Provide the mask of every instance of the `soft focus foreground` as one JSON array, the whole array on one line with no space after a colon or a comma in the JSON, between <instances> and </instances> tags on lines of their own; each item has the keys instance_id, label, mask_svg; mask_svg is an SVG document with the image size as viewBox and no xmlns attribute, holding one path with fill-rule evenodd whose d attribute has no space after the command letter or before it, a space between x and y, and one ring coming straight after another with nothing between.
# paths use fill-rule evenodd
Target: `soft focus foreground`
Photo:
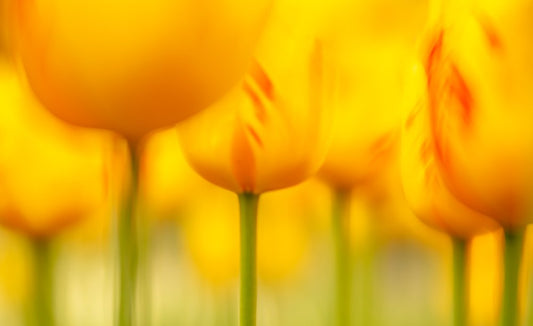
<instances>
[{"instance_id":1,"label":"soft focus foreground","mask_svg":"<svg viewBox=\"0 0 533 326\"><path fill-rule=\"evenodd\" d=\"M359 0L311 1L165 0L145 1L0 0L0 326L115 326L119 257L116 241L123 193L128 189L130 169L124 141L113 133L79 127L96 127L118 133L139 148L131 210L133 256L131 293L134 326L235 326L239 324L240 228L238 194L261 194L257 223L257 326L377 326L513 326L533 323L532 232L528 226L532 218L533 160L532 34L533 0Z\"/></svg>"}]
</instances>

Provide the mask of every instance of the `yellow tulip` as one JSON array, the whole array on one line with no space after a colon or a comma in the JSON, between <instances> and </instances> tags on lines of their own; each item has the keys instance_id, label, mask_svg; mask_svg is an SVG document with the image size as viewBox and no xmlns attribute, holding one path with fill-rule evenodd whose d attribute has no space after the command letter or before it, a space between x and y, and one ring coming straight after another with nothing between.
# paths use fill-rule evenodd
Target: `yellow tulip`
<instances>
[{"instance_id":1,"label":"yellow tulip","mask_svg":"<svg viewBox=\"0 0 533 326\"><path fill-rule=\"evenodd\" d=\"M504 228L512 230L522 228L530 221L533 191L533 136L531 132L533 97L531 90L533 86L533 43L530 36L533 25L533 1L518 0L514 1L467 1L448 4L449 10L443 14L442 22L437 27L427 53L427 66L430 101L431 129L436 150L436 157L444 181L452 193L463 202L477 210L496 219Z\"/></svg>"},{"instance_id":2,"label":"yellow tulip","mask_svg":"<svg viewBox=\"0 0 533 326\"><path fill-rule=\"evenodd\" d=\"M210 204L206 206L204 200L192 200L187 207L187 217L183 222L183 230L185 234L185 239L190 256L199 274L212 286L216 288L223 288L232 285L238 276L239 266L239 233L238 206L231 193L207 185L201 192L210 197ZM312 230L308 225L307 211L300 203L299 198L314 196L308 191L314 191L315 187L303 184L296 187L278 192L266 194L260 209L258 243L258 273L261 280L269 286L279 286L296 274L303 266L310 251L310 235Z\"/></svg>"},{"instance_id":3,"label":"yellow tulip","mask_svg":"<svg viewBox=\"0 0 533 326\"><path fill-rule=\"evenodd\" d=\"M158 133L152 136L147 142L144 151L141 171L141 196L147 211L157 219L165 219L174 217L178 214L182 213L189 201L194 200L195 197L204 190L206 181L195 173L186 161L179 143L175 128L170 130Z\"/></svg>"},{"instance_id":4,"label":"yellow tulip","mask_svg":"<svg viewBox=\"0 0 533 326\"><path fill-rule=\"evenodd\" d=\"M137 1L115 0L32 0L16 0L16 35L18 47L32 87L45 106L58 117L77 125L114 130L134 141L155 129L175 124L203 108L226 91L239 78L249 61L249 53L257 38L270 7L270 0L258 0L251 2L236 0L199 1L195 0L149 0Z\"/></svg>"},{"instance_id":5,"label":"yellow tulip","mask_svg":"<svg viewBox=\"0 0 533 326\"><path fill-rule=\"evenodd\" d=\"M106 194L103 142L105 138L93 134L85 133L62 124L42 110L14 69L5 63L0 63L0 105L2 109L0 123L0 188L0 223L36 237L48 237L79 220L96 209L102 204Z\"/></svg>"},{"instance_id":6,"label":"yellow tulip","mask_svg":"<svg viewBox=\"0 0 533 326\"><path fill-rule=\"evenodd\" d=\"M466 206L457 199L448 189L442 179L436 160L436 155L431 136L427 101L427 97L423 96L408 116L402 130L401 152L400 159L402 183L406 200L417 217L428 225L453 237L468 240L478 234L494 230L499 227L493 220ZM425 90L423 81L420 77L425 77L422 67L416 65L413 69L414 82L412 86L421 88Z\"/></svg>"},{"instance_id":7,"label":"yellow tulip","mask_svg":"<svg viewBox=\"0 0 533 326\"><path fill-rule=\"evenodd\" d=\"M279 6L274 8L271 20L260 43L255 62L243 82L220 102L179 126L180 137L186 157L196 171L212 183L238 193L252 193L257 194L294 185L304 180L316 171L322 162L327 143L326 133L328 118L322 99L323 74L323 48L313 31L311 20L307 18L306 8L293 7L306 13L294 18L290 1L280 1Z\"/></svg>"},{"instance_id":8,"label":"yellow tulip","mask_svg":"<svg viewBox=\"0 0 533 326\"><path fill-rule=\"evenodd\" d=\"M417 33L425 21L427 1L356 0L343 3L326 37L331 53L328 58L326 69L335 78L327 104L334 112L332 142L320 175L334 190L332 219L335 259L335 311L336 325L345 326L351 324L351 284L350 225L361 225L361 221L351 222L351 191L374 182L393 161L400 127L404 98L406 65L410 62ZM366 237L369 242L365 247L365 254L360 257L364 261L366 278L372 275L374 245L370 245L372 237ZM369 297L363 310L367 312L372 311L372 289L367 287L364 295ZM372 314L364 313L363 324L372 324Z\"/></svg>"},{"instance_id":9,"label":"yellow tulip","mask_svg":"<svg viewBox=\"0 0 533 326\"><path fill-rule=\"evenodd\" d=\"M9 308L20 307L25 303L31 293L31 282L32 278L31 273L31 254L27 245L21 238L5 230L0 230L1 237L0 246L0 296L2 300Z\"/></svg>"},{"instance_id":10,"label":"yellow tulip","mask_svg":"<svg viewBox=\"0 0 533 326\"><path fill-rule=\"evenodd\" d=\"M379 1L355 1L348 6L345 12L333 26L334 30L327 36L332 48L328 68L335 77L334 95L329 97L327 105L334 110L332 143L320 175L330 184L337 188L348 189L366 182L380 173L393 156L400 125L404 88L405 67L411 54L417 31L425 21L427 2L410 0L398 1L381 0Z\"/></svg>"},{"instance_id":11,"label":"yellow tulip","mask_svg":"<svg viewBox=\"0 0 533 326\"><path fill-rule=\"evenodd\" d=\"M496 220L504 229L504 285L500 325L511 326L520 324L519 301L519 274L525 229L532 213L533 175L531 168L533 161L533 136L531 132L533 97L531 91L533 84L533 66L530 61L533 54L533 44L531 40L533 1L449 1L442 4L442 12L435 25L425 58L429 99L429 124L437 164L443 181L454 196L468 206Z\"/></svg>"},{"instance_id":12,"label":"yellow tulip","mask_svg":"<svg viewBox=\"0 0 533 326\"><path fill-rule=\"evenodd\" d=\"M216 188L208 184L201 193L209 197L209 205L205 205L205 201L195 200L190 202L187 209L187 217L183 222L184 239L191 259L197 271L209 285L217 289L223 289L228 287L237 279L239 271L239 223L237 214L238 206L231 193Z\"/></svg>"}]
</instances>

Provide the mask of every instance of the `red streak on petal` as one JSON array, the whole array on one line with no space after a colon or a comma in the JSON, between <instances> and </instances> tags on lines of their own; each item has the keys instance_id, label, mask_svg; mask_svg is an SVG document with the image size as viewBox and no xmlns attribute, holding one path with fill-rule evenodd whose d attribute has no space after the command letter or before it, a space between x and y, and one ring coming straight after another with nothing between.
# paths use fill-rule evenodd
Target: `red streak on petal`
<instances>
[{"instance_id":1,"label":"red streak on petal","mask_svg":"<svg viewBox=\"0 0 533 326\"><path fill-rule=\"evenodd\" d=\"M273 84L270 78L261 65L256 61L252 66L251 70L249 74L257 84L268 100L273 101L275 97Z\"/></svg>"},{"instance_id":2,"label":"red streak on petal","mask_svg":"<svg viewBox=\"0 0 533 326\"><path fill-rule=\"evenodd\" d=\"M262 141L257 132L252 126L248 125L246 128L246 129L248 132L253 138L258 145L262 148L264 145Z\"/></svg>"},{"instance_id":3,"label":"red streak on petal","mask_svg":"<svg viewBox=\"0 0 533 326\"><path fill-rule=\"evenodd\" d=\"M249 97L253 103L254 111L257 118L263 125L266 121L267 116L266 115L266 107L260 97L249 83L250 82L244 82L242 86L242 88L244 91Z\"/></svg>"},{"instance_id":4,"label":"red streak on petal","mask_svg":"<svg viewBox=\"0 0 533 326\"><path fill-rule=\"evenodd\" d=\"M422 144L420 150L420 158L422 162L426 164L432 159L433 153L433 148L431 144L428 140L425 140Z\"/></svg>"},{"instance_id":5,"label":"red streak on petal","mask_svg":"<svg viewBox=\"0 0 533 326\"><path fill-rule=\"evenodd\" d=\"M231 155L232 171L237 183L241 189L242 192L253 192L255 187L255 176L256 164L253 150L246 133L244 129L242 128L243 124L239 123L234 130Z\"/></svg>"},{"instance_id":6,"label":"red streak on petal","mask_svg":"<svg viewBox=\"0 0 533 326\"><path fill-rule=\"evenodd\" d=\"M456 65L452 64L451 68L450 85L449 85L451 93L459 102L461 111L461 115L464 122L467 126L471 125L472 119L472 115L474 104L474 99L472 94L463 76L459 70Z\"/></svg>"},{"instance_id":7,"label":"red streak on petal","mask_svg":"<svg viewBox=\"0 0 533 326\"><path fill-rule=\"evenodd\" d=\"M435 64L441 59L442 53L442 49L444 36L444 32L440 31L437 36L435 40L432 44L426 60L426 66L425 64L426 71L428 78L428 83L432 82L432 72L435 68Z\"/></svg>"},{"instance_id":8,"label":"red streak on petal","mask_svg":"<svg viewBox=\"0 0 533 326\"><path fill-rule=\"evenodd\" d=\"M429 114L432 138L433 140L433 148L436 157L445 169L452 167L447 159L443 149L442 128L443 130L442 122L443 115L442 108L442 101L444 97L446 85L446 78L445 73L446 64L442 52L444 35L444 31L441 31L431 46L426 63L427 81L429 96Z\"/></svg>"},{"instance_id":9,"label":"red streak on petal","mask_svg":"<svg viewBox=\"0 0 533 326\"><path fill-rule=\"evenodd\" d=\"M374 156L378 156L383 153L390 149L393 143L394 138L393 136L393 132L387 132L387 133L381 136L372 143L370 147L370 151Z\"/></svg>"},{"instance_id":10,"label":"red streak on petal","mask_svg":"<svg viewBox=\"0 0 533 326\"><path fill-rule=\"evenodd\" d=\"M406 120L405 121L405 127L407 130L411 128L420 114L423 109L423 103L420 99L414 107L413 110L411 110Z\"/></svg>"},{"instance_id":11,"label":"red streak on petal","mask_svg":"<svg viewBox=\"0 0 533 326\"><path fill-rule=\"evenodd\" d=\"M441 32L434 43L429 53L426 67L428 74L429 107L431 131L433 140L435 155L442 168L451 171L452 167L452 163L447 152L446 140L447 124L457 120L466 132L472 124L475 104L472 92L468 84L459 68L451 59L443 54L443 33Z\"/></svg>"},{"instance_id":12,"label":"red streak on petal","mask_svg":"<svg viewBox=\"0 0 533 326\"><path fill-rule=\"evenodd\" d=\"M405 127L406 129L410 129L413 125L417 115L417 112L414 111L410 113L405 121Z\"/></svg>"},{"instance_id":13,"label":"red streak on petal","mask_svg":"<svg viewBox=\"0 0 533 326\"><path fill-rule=\"evenodd\" d=\"M502 40L493 24L490 21L487 17L479 16L478 15L478 20L487 38L487 40L491 48L498 51L503 49L503 44Z\"/></svg>"}]
</instances>

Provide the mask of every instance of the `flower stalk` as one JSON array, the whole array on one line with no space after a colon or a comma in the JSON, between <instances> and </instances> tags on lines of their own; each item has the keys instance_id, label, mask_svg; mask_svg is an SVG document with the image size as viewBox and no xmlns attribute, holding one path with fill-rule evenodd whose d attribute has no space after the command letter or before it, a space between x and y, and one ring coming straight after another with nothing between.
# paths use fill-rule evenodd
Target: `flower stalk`
<instances>
[{"instance_id":1,"label":"flower stalk","mask_svg":"<svg viewBox=\"0 0 533 326\"><path fill-rule=\"evenodd\" d=\"M54 260L51 240L46 238L39 238L32 241L32 246L34 266L33 273L33 284L34 290L31 303L29 318L29 325L34 326L55 326L54 302L55 298L54 287Z\"/></svg>"},{"instance_id":2,"label":"flower stalk","mask_svg":"<svg viewBox=\"0 0 533 326\"><path fill-rule=\"evenodd\" d=\"M351 305L351 270L349 242L349 232L350 196L350 192L339 190L334 193L332 216L332 226L334 243L335 259L335 318L337 326L349 326L351 319L350 313Z\"/></svg>"},{"instance_id":3,"label":"flower stalk","mask_svg":"<svg viewBox=\"0 0 533 326\"><path fill-rule=\"evenodd\" d=\"M125 192L122 201L118 225L118 241L119 263L119 294L117 312L117 326L134 326L137 275L139 252L139 231L135 213L138 193L139 167L139 158L135 146L129 144L128 148L130 156L130 183Z\"/></svg>"},{"instance_id":4,"label":"flower stalk","mask_svg":"<svg viewBox=\"0 0 533 326\"><path fill-rule=\"evenodd\" d=\"M453 317L454 321L454 326L467 326L468 316L467 312L468 300L468 294L467 261L467 252L468 244L466 240L459 238L455 238L452 240L453 244L453 296L454 300L453 303L454 313Z\"/></svg>"},{"instance_id":5,"label":"flower stalk","mask_svg":"<svg viewBox=\"0 0 533 326\"><path fill-rule=\"evenodd\" d=\"M256 267L257 224L257 215L259 196L251 193L244 193L239 195L241 230L241 272L240 277L241 281L240 296L240 326L256 326L256 321L257 284Z\"/></svg>"},{"instance_id":6,"label":"flower stalk","mask_svg":"<svg viewBox=\"0 0 533 326\"><path fill-rule=\"evenodd\" d=\"M502 308L500 318L500 326L519 326L519 306L518 302L519 290L519 275L524 239L524 230L513 231L511 230L504 230L504 280L502 300Z\"/></svg>"}]
</instances>

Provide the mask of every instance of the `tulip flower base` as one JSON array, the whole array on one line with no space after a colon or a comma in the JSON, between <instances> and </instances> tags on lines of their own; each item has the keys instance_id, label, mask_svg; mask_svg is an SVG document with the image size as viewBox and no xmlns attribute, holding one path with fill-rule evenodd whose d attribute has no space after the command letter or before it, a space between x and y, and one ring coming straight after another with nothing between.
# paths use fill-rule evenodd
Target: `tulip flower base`
<instances>
[{"instance_id":1,"label":"tulip flower base","mask_svg":"<svg viewBox=\"0 0 533 326\"><path fill-rule=\"evenodd\" d=\"M334 197L332 215L332 224L335 252L335 317L337 326L350 326L351 297L350 293L351 285L351 265L349 241L350 191L339 190L334 192Z\"/></svg>"},{"instance_id":2,"label":"tulip flower base","mask_svg":"<svg viewBox=\"0 0 533 326\"><path fill-rule=\"evenodd\" d=\"M519 306L518 302L519 280L519 273L524 240L524 230L504 230L504 285L502 299L502 308L500 318L500 326L519 326Z\"/></svg>"},{"instance_id":3,"label":"tulip flower base","mask_svg":"<svg viewBox=\"0 0 533 326\"><path fill-rule=\"evenodd\" d=\"M135 305L139 246L139 232L137 222L135 216L135 211L137 199L139 174L139 158L135 147L130 145L129 147L131 172L130 183L126 190L123 200L118 223L119 281L119 292L117 312L117 326L130 326L134 325L133 317L135 316L134 309Z\"/></svg>"},{"instance_id":4,"label":"tulip flower base","mask_svg":"<svg viewBox=\"0 0 533 326\"><path fill-rule=\"evenodd\" d=\"M453 246L453 293L454 303L453 301L454 314L453 318L454 322L454 326L467 326L467 322L468 318L467 313L468 298L467 293L467 275L466 271L467 259L467 252L468 244L466 240L459 238L452 238Z\"/></svg>"},{"instance_id":5,"label":"tulip flower base","mask_svg":"<svg viewBox=\"0 0 533 326\"><path fill-rule=\"evenodd\" d=\"M244 193L239 195L240 214L241 226L241 266L240 310L240 326L256 326L256 321L257 282L256 269L256 255L257 233L257 215L259 196L251 193Z\"/></svg>"},{"instance_id":6,"label":"tulip flower base","mask_svg":"<svg viewBox=\"0 0 533 326\"><path fill-rule=\"evenodd\" d=\"M33 262L34 260L33 275L33 284L34 292L31 298L31 304L28 316L29 318L28 322L30 326L55 326L54 305L54 271L53 256L50 239L42 238L32 239Z\"/></svg>"}]
</instances>

